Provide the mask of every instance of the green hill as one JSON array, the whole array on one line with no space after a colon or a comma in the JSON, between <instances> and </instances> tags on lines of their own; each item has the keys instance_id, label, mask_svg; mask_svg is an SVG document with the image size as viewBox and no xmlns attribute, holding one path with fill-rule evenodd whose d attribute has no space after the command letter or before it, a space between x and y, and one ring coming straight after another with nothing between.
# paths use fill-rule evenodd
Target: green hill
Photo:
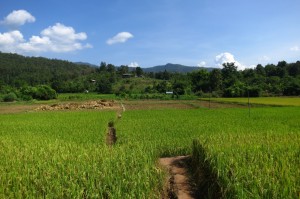
<instances>
[{"instance_id":1,"label":"green hill","mask_svg":"<svg viewBox=\"0 0 300 199\"><path fill-rule=\"evenodd\" d=\"M49 59L41 57L26 57L21 55L8 53L0 53L0 84L8 85L16 87L19 87L23 85L28 85L33 86L43 84L51 84L54 82L63 82L76 79L84 75L93 73L96 69L87 65L77 64L67 61L60 60L54 59Z\"/></svg>"}]
</instances>

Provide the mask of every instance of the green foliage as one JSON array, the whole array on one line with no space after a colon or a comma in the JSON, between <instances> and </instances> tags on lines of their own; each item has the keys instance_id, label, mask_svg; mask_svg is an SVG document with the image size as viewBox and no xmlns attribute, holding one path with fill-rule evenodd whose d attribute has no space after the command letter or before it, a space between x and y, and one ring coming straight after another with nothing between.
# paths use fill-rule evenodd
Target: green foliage
<instances>
[{"instance_id":1,"label":"green foliage","mask_svg":"<svg viewBox=\"0 0 300 199\"><path fill-rule=\"evenodd\" d=\"M210 85L209 74L207 70L201 69L200 70L192 72L192 73L188 75L190 75L191 83L193 92L195 92L195 93L200 91L201 92L209 92L210 90Z\"/></svg>"},{"instance_id":2,"label":"green foliage","mask_svg":"<svg viewBox=\"0 0 300 199\"><path fill-rule=\"evenodd\" d=\"M12 102L17 100L17 96L14 92L10 92L10 93L4 95L3 97L3 101L6 102Z\"/></svg>"},{"instance_id":3,"label":"green foliage","mask_svg":"<svg viewBox=\"0 0 300 199\"><path fill-rule=\"evenodd\" d=\"M290 77L285 79L283 85L284 83L283 93L284 95L291 96L300 96L300 78L296 78Z\"/></svg>"},{"instance_id":4,"label":"green foliage","mask_svg":"<svg viewBox=\"0 0 300 199\"><path fill-rule=\"evenodd\" d=\"M222 75L221 70L217 69L213 69L210 74L210 85L212 90L217 91L221 90L222 88Z\"/></svg>"},{"instance_id":5,"label":"green foliage","mask_svg":"<svg viewBox=\"0 0 300 199\"><path fill-rule=\"evenodd\" d=\"M21 88L20 93L21 93L21 97L22 99L27 101L33 99L41 100L45 100L56 99L57 97L56 91L50 87L46 85L40 85L36 87L32 87L30 86Z\"/></svg>"},{"instance_id":6,"label":"green foliage","mask_svg":"<svg viewBox=\"0 0 300 199\"><path fill-rule=\"evenodd\" d=\"M185 94L185 90L186 86L184 82L180 82L176 81L173 83L173 92L177 95L183 95Z\"/></svg>"},{"instance_id":7,"label":"green foliage","mask_svg":"<svg viewBox=\"0 0 300 199\"><path fill-rule=\"evenodd\" d=\"M261 96L262 91L260 87L255 85L255 86L248 87L247 90L244 95L246 98L249 94L249 97L257 97Z\"/></svg>"},{"instance_id":8,"label":"green foliage","mask_svg":"<svg viewBox=\"0 0 300 199\"><path fill-rule=\"evenodd\" d=\"M41 86L37 86L36 91L36 93L34 93L34 97L33 98L41 100L43 100L56 99L57 95L56 97L56 91L54 90L50 87L46 85L39 85Z\"/></svg>"},{"instance_id":9,"label":"green foliage","mask_svg":"<svg viewBox=\"0 0 300 199\"><path fill-rule=\"evenodd\" d=\"M135 72L137 77L139 77L143 75L143 71L141 67L136 67Z\"/></svg>"},{"instance_id":10,"label":"green foliage","mask_svg":"<svg viewBox=\"0 0 300 199\"><path fill-rule=\"evenodd\" d=\"M84 75L92 74L96 69L89 66L83 65L79 65L71 62L59 60L42 58L43 57L25 57L20 55L0 52L0 78L4 84L19 88L27 85L34 86L45 84L51 85L55 81L57 85L61 85L64 83L78 78ZM55 89L64 89L59 86Z\"/></svg>"},{"instance_id":11,"label":"green foliage","mask_svg":"<svg viewBox=\"0 0 300 199\"><path fill-rule=\"evenodd\" d=\"M241 82L238 81L236 82L232 85L225 89L224 93L224 97L237 97L244 96L245 94L245 85Z\"/></svg>"},{"instance_id":12,"label":"green foliage","mask_svg":"<svg viewBox=\"0 0 300 199\"><path fill-rule=\"evenodd\" d=\"M175 88L179 89L176 93L188 92L188 94L204 94L214 92L219 94L217 95L240 97L245 96L249 89L250 96L295 96L299 95L300 67L300 61L293 63L288 63L284 61L280 61L277 65L268 63L265 67L259 64L253 69L246 69L242 71L238 71L235 63L224 63L222 69L205 69L201 68L190 73L178 73L170 72L173 67L183 67L175 64L167 64L162 71L145 73L141 67L131 68L125 65L117 67L112 64L106 64L106 62L101 62L98 68L82 64L76 64L71 62L53 59L48 59L40 57L25 57L18 54L0 53L0 93L7 94L14 91L20 99L26 100L30 100L30 95L19 96L18 92L16 91L28 86L35 87L39 85L48 85L59 93L81 93L87 90L91 92L124 94L159 93L170 91ZM123 80L122 74L129 74L133 76L127 80L139 79L140 84L133 80L134 84L127 85ZM119 89L124 82L125 84L125 91L120 92ZM155 80L155 84L150 81L143 81L144 78ZM176 83L181 82L185 87L184 89Z\"/></svg>"},{"instance_id":13,"label":"green foliage","mask_svg":"<svg viewBox=\"0 0 300 199\"><path fill-rule=\"evenodd\" d=\"M112 93L112 85L109 81L108 79L103 78L99 80L98 79L97 84L96 91L99 93L104 94L108 94Z\"/></svg>"}]
</instances>

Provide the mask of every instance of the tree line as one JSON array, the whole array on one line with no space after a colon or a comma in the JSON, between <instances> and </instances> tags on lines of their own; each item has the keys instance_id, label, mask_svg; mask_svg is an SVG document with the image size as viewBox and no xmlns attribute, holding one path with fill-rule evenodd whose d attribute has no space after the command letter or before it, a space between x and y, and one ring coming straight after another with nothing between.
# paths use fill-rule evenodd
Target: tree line
<instances>
[{"instance_id":1,"label":"tree line","mask_svg":"<svg viewBox=\"0 0 300 199\"><path fill-rule=\"evenodd\" d=\"M77 64L67 61L37 57L27 57L16 54L4 53L0 53L0 94L4 95L13 93L25 99L48 99L48 97L38 97L37 92L42 93L46 90L50 92L50 89L58 93L71 93L90 92L124 94L130 94L133 92L145 94L164 93L171 90L176 96L185 95L189 95L206 96L211 95L215 97L238 97L249 96L253 97L266 96L300 96L300 61L293 63L289 63L282 61L276 65L270 64L263 66L259 63L254 69L237 70L235 63L224 63L222 69L214 69L210 71L202 69L188 73L171 73L166 70L161 72L144 72L141 67L131 68L125 65L117 66L103 62L97 67L81 64ZM122 84L131 81L132 78L148 79L143 87L139 86L138 89L134 89L135 84L131 84L128 88Z\"/></svg>"}]
</instances>

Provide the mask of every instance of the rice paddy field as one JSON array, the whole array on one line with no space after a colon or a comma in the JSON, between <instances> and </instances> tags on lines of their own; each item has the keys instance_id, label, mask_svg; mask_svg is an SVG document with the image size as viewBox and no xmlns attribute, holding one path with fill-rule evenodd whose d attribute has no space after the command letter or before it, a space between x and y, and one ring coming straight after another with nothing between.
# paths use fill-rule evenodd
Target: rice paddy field
<instances>
[{"instance_id":1,"label":"rice paddy field","mask_svg":"<svg viewBox=\"0 0 300 199\"><path fill-rule=\"evenodd\" d=\"M239 108L221 108L211 109L200 107L189 109L174 109L169 107L152 110L127 110L122 114L122 118L115 122L118 139L117 144L111 147L105 145L105 138L107 123L116 118L116 111L64 111L42 112L28 112L0 114L0 198L160 198L164 187L166 173L158 164L158 158L179 155L191 155L195 176L199 181L198 185L207 190L206 198L212 198L215 192L219 192L219 198L300 198L300 107L260 107L251 109L250 118L247 109Z\"/></svg>"},{"instance_id":2,"label":"rice paddy field","mask_svg":"<svg viewBox=\"0 0 300 199\"><path fill-rule=\"evenodd\" d=\"M299 97L258 97L256 98L250 98L249 100L250 104L257 105L277 106L300 106L300 101ZM228 103L247 104L248 102L248 98L211 98L211 101L216 102ZM203 100L207 101L210 99L204 98L200 99Z\"/></svg>"}]
</instances>

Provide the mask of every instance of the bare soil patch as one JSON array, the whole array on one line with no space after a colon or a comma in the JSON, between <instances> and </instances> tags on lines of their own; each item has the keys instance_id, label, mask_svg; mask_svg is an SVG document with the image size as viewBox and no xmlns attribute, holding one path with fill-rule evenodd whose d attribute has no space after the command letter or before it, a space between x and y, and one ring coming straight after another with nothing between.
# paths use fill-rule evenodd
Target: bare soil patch
<instances>
[{"instance_id":1,"label":"bare soil patch","mask_svg":"<svg viewBox=\"0 0 300 199\"><path fill-rule=\"evenodd\" d=\"M40 106L41 105L22 105L11 104L7 105L1 105L0 108L0 112L1 114L18 113L30 111Z\"/></svg>"},{"instance_id":2,"label":"bare soil patch","mask_svg":"<svg viewBox=\"0 0 300 199\"><path fill-rule=\"evenodd\" d=\"M20 113L24 112L37 111L47 111L68 110L122 110L122 108L119 103L114 101L115 100L99 100L98 101L94 101L72 102L63 103L49 104L24 104L10 103L0 104L0 114Z\"/></svg>"},{"instance_id":3,"label":"bare soil patch","mask_svg":"<svg viewBox=\"0 0 300 199\"><path fill-rule=\"evenodd\" d=\"M190 158L190 156L175 156L177 157L172 157L160 158L158 163L168 170L169 174L166 180L166 183L164 191L162 195L162 199L176 199L174 198L183 199L193 199L192 187L192 183L188 175L188 165Z\"/></svg>"},{"instance_id":4,"label":"bare soil patch","mask_svg":"<svg viewBox=\"0 0 300 199\"><path fill-rule=\"evenodd\" d=\"M212 102L197 100L144 100L124 101L120 106L120 103L116 101L112 100L96 100L92 101L88 101L78 102L79 101L72 102L68 102L52 104L30 104L4 103L0 104L0 114L16 113L32 111L44 111L67 110L83 110L87 109L94 110L118 110L118 114L125 110L147 110L170 109L186 109L209 108L213 109L218 108L245 108L247 107L242 105L236 104L228 104L224 103Z\"/></svg>"},{"instance_id":5,"label":"bare soil patch","mask_svg":"<svg viewBox=\"0 0 300 199\"><path fill-rule=\"evenodd\" d=\"M138 101L124 101L123 103L126 108L126 110L152 110L173 108L178 109L189 109L193 108L191 105L183 103L183 101L176 101L170 100L166 101L162 100L140 100Z\"/></svg>"},{"instance_id":6,"label":"bare soil patch","mask_svg":"<svg viewBox=\"0 0 300 199\"><path fill-rule=\"evenodd\" d=\"M72 102L73 103L57 104L47 105L43 105L35 109L37 111L46 111L65 110L75 110L94 109L109 109L113 110L118 109L120 108L119 104L117 104L112 100L99 100L97 101L90 101L78 103Z\"/></svg>"},{"instance_id":7,"label":"bare soil patch","mask_svg":"<svg viewBox=\"0 0 300 199\"><path fill-rule=\"evenodd\" d=\"M126 110L144 110L171 109L189 109L206 108L210 108L214 109L215 108L245 108L246 106L235 104L226 104L222 103L212 102L197 100L140 100L138 101L124 101L123 103L126 108Z\"/></svg>"}]
</instances>

